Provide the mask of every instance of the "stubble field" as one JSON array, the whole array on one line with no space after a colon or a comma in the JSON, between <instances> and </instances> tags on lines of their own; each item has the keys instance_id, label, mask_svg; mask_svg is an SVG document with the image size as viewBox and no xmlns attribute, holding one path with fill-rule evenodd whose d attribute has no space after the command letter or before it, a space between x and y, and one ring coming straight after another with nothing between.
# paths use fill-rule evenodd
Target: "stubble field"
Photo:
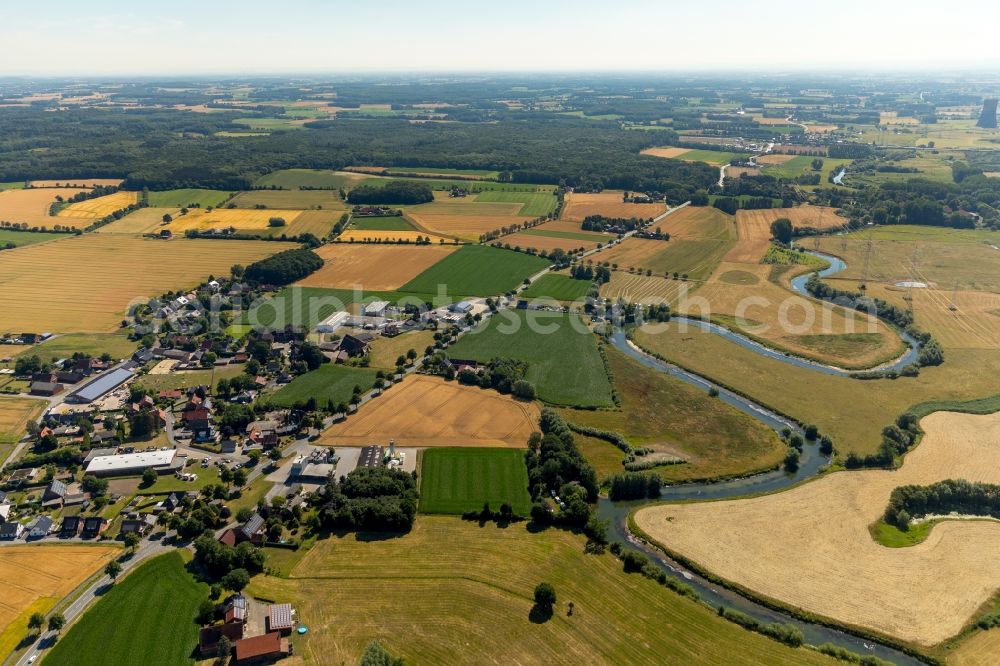
<instances>
[{"instance_id":1,"label":"stubble field","mask_svg":"<svg viewBox=\"0 0 1000 666\"><path fill-rule=\"evenodd\" d=\"M399 245L327 244L317 249L317 253L325 260L324 266L298 283L303 286L350 289L359 286L365 290L394 290L407 283L425 270L443 259L456 250L457 246L423 246L419 247Z\"/></svg>"},{"instance_id":2,"label":"stubble field","mask_svg":"<svg viewBox=\"0 0 1000 666\"><path fill-rule=\"evenodd\" d=\"M978 608L1000 588L1000 562L988 555L1000 549L1000 524L990 521L944 522L935 526L925 541L910 547L889 549L874 542L867 527L882 516L893 488L908 484L924 485L946 479L1000 483L1000 413L986 416L937 412L922 420L925 436L897 471L872 470L836 473L784 492L750 499L679 505L661 505L636 512L636 524L661 544L719 576L768 597L847 624L863 627L923 646L934 645L959 632Z\"/></svg>"},{"instance_id":3,"label":"stubble field","mask_svg":"<svg viewBox=\"0 0 1000 666\"><path fill-rule=\"evenodd\" d=\"M59 189L45 188L36 189L16 189L0 191L0 221L23 224L27 223L30 227L41 226L52 228L56 225L71 226L88 226L90 220L75 220L49 215L51 205L56 202L56 196L68 198L79 193L90 191L82 188L63 188Z\"/></svg>"},{"instance_id":4,"label":"stubble field","mask_svg":"<svg viewBox=\"0 0 1000 666\"><path fill-rule=\"evenodd\" d=\"M623 192L619 191L608 190L600 193L569 193L565 195L565 204L562 215L562 219L578 222L582 222L587 216L600 215L611 218L654 218L667 210L666 204L661 203L643 204L623 203Z\"/></svg>"},{"instance_id":5,"label":"stubble field","mask_svg":"<svg viewBox=\"0 0 1000 666\"><path fill-rule=\"evenodd\" d=\"M58 217L91 220L97 220L138 202L139 195L137 192L119 191L111 194L70 204L60 211Z\"/></svg>"},{"instance_id":6,"label":"stubble field","mask_svg":"<svg viewBox=\"0 0 1000 666\"><path fill-rule=\"evenodd\" d=\"M386 394L362 406L358 413L324 431L319 442L330 446L349 445L386 444L393 438L400 447L432 447L449 446L525 448L530 434L536 430L540 414L535 404L519 401L492 391L463 385L432 376L414 375L405 379L402 384L391 388Z\"/></svg>"},{"instance_id":7,"label":"stubble field","mask_svg":"<svg viewBox=\"0 0 1000 666\"><path fill-rule=\"evenodd\" d=\"M244 265L294 246L289 244L264 241L235 242L179 239L165 241L127 236L87 234L5 252L0 255L0 289L4 294L5 306L0 312L0 329L46 332L108 332L116 329L129 304L138 299L144 300L168 290L194 286L211 274L226 274L235 263Z\"/></svg>"}]
</instances>

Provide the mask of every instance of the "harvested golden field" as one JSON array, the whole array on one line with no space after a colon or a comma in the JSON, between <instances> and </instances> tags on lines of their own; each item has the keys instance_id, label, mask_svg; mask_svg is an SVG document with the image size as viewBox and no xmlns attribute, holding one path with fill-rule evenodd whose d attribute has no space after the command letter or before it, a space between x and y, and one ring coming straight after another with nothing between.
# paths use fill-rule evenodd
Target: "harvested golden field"
<instances>
[{"instance_id":1,"label":"harvested golden field","mask_svg":"<svg viewBox=\"0 0 1000 666\"><path fill-rule=\"evenodd\" d=\"M640 154L657 157L674 159L680 157L691 150L690 148L676 147L666 146L668 147L658 147L650 148L640 151Z\"/></svg>"},{"instance_id":2,"label":"harvested golden field","mask_svg":"<svg viewBox=\"0 0 1000 666\"><path fill-rule=\"evenodd\" d=\"M270 218L279 217L285 220L286 226L274 229L277 233L288 232L303 211L299 210L273 209L215 209L210 212L206 209L192 207L186 215L176 215L170 224L163 227L171 230L176 236L190 230L204 231L211 229L222 229L233 228L239 231L255 232L259 233L268 231Z\"/></svg>"},{"instance_id":3,"label":"harvested golden field","mask_svg":"<svg viewBox=\"0 0 1000 666\"><path fill-rule=\"evenodd\" d=\"M944 291L953 289L1000 292L1000 252L990 245L1000 246L1000 241L991 238L990 242L961 241L977 237L968 232L951 234L934 241L876 239L872 241L868 277L870 282L883 282L891 284L902 281L920 281ZM840 257L848 263L848 268L837 277L857 281L862 278L867 250L867 232L837 238L829 237L819 238L818 249ZM989 235L1000 238L1000 234L993 233Z\"/></svg>"},{"instance_id":4,"label":"harvested golden field","mask_svg":"<svg viewBox=\"0 0 1000 666\"><path fill-rule=\"evenodd\" d=\"M678 312L699 316L708 316L726 326L778 348L825 363L853 369L868 368L897 357L905 351L905 345L895 332L876 317L797 295L785 287L787 267L723 262L690 301L677 304Z\"/></svg>"},{"instance_id":5,"label":"harvested golden field","mask_svg":"<svg viewBox=\"0 0 1000 666\"><path fill-rule=\"evenodd\" d=\"M323 267L297 283L302 286L349 289L359 286L365 290L395 290L454 251L458 246L428 246L343 244L325 244L315 251L326 261Z\"/></svg>"},{"instance_id":6,"label":"harvested golden field","mask_svg":"<svg viewBox=\"0 0 1000 666\"><path fill-rule=\"evenodd\" d=\"M541 234L530 234L521 232L499 238L497 241L505 245L509 244L511 247L532 248L538 251L545 251L550 252L556 249L567 251L581 249L588 250L596 248L599 243L606 242L607 238L596 237L592 240L583 240L578 238L549 236Z\"/></svg>"},{"instance_id":7,"label":"harvested golden field","mask_svg":"<svg viewBox=\"0 0 1000 666\"><path fill-rule=\"evenodd\" d=\"M699 207L687 206L681 209L671 213L656 224L656 227L669 234L673 238L690 238L732 240L737 238L736 228L733 217L713 207Z\"/></svg>"},{"instance_id":8,"label":"harvested golden field","mask_svg":"<svg viewBox=\"0 0 1000 666\"><path fill-rule=\"evenodd\" d=\"M256 190L239 193L227 203L234 204L239 208L245 209L260 205L265 206L269 209L316 209L345 211L349 208L340 198L336 191L326 190Z\"/></svg>"},{"instance_id":9,"label":"harvested golden field","mask_svg":"<svg viewBox=\"0 0 1000 666\"><path fill-rule=\"evenodd\" d=\"M294 223L290 225L277 230L278 234L285 233L289 235L297 235L310 233L323 240L330 234L334 225L341 217L344 211L325 208L321 210L304 210L295 219Z\"/></svg>"},{"instance_id":10,"label":"harvested golden field","mask_svg":"<svg viewBox=\"0 0 1000 666\"><path fill-rule=\"evenodd\" d=\"M902 308L911 308L920 328L929 332L946 348L1000 349L1000 294L990 292L962 291L955 292L933 289L916 288L911 290L886 284L869 284L867 293L871 296L881 298ZM856 283L848 280L830 281L832 286L843 289L856 289Z\"/></svg>"},{"instance_id":11,"label":"harvested golden field","mask_svg":"<svg viewBox=\"0 0 1000 666\"><path fill-rule=\"evenodd\" d=\"M45 613L91 575L101 569L120 549L114 546L80 545L11 545L0 549L0 583L4 591L0 606L0 648L9 653L27 632L29 616L35 612Z\"/></svg>"},{"instance_id":12,"label":"harvested golden field","mask_svg":"<svg viewBox=\"0 0 1000 666\"><path fill-rule=\"evenodd\" d=\"M953 651L949 652L946 661L949 666L995 666L1000 649L1000 631L979 631L969 638L961 642Z\"/></svg>"},{"instance_id":13,"label":"harvested golden field","mask_svg":"<svg viewBox=\"0 0 1000 666\"><path fill-rule=\"evenodd\" d=\"M568 530L532 530L522 521L500 529L490 522L482 526L456 517L419 515L411 531L401 535L349 534L322 539L292 567L286 578L258 575L249 586L250 595L292 601L309 633L295 638L296 654L308 664L357 664L367 643L376 639L409 664L545 664L550 665L665 664L789 665L834 664L832 660L807 649L793 649L741 628L717 616L714 610L677 594L644 577L623 573L621 562L608 553L593 555L585 553L583 537ZM551 582L559 596L554 615L542 623L531 613L533 588L541 581ZM575 603L572 617L565 614L568 601Z\"/></svg>"},{"instance_id":14,"label":"harvested golden field","mask_svg":"<svg viewBox=\"0 0 1000 666\"><path fill-rule=\"evenodd\" d=\"M120 219L98 228L94 233L105 234L145 234L158 232L161 227L171 229L171 225L164 225L162 217L167 213L176 219L179 213L179 208L162 208L146 207L137 210Z\"/></svg>"},{"instance_id":15,"label":"harvested golden field","mask_svg":"<svg viewBox=\"0 0 1000 666\"><path fill-rule=\"evenodd\" d=\"M100 186L120 186L124 179L104 178L85 178L83 179L66 179L44 180L33 180L29 182L30 187L37 188L59 188L63 187L84 188L92 188Z\"/></svg>"},{"instance_id":16,"label":"harvested golden field","mask_svg":"<svg viewBox=\"0 0 1000 666\"><path fill-rule=\"evenodd\" d=\"M385 243L394 243L400 241L406 241L413 244L418 239L431 238L434 243L456 243L455 239L448 237L417 231L393 230L391 231L349 229L337 236L337 240L346 243L354 242L359 244L380 242Z\"/></svg>"},{"instance_id":17,"label":"harvested golden field","mask_svg":"<svg viewBox=\"0 0 1000 666\"><path fill-rule=\"evenodd\" d=\"M406 354L408 350L413 349L421 356L427 347L434 344L434 331L429 329L405 333L392 337L378 336L371 344L370 367L392 370L396 368L396 361L399 356Z\"/></svg>"},{"instance_id":18,"label":"harvested golden field","mask_svg":"<svg viewBox=\"0 0 1000 666\"><path fill-rule=\"evenodd\" d=\"M64 332L108 332L116 329L131 303L144 300L168 290L193 287L212 274L226 274L234 264L247 264L297 245L265 241L232 241L175 239L167 241L122 235L85 234L43 244L28 246L0 254L0 290L4 295L4 306L0 311L0 330Z\"/></svg>"},{"instance_id":19,"label":"harvested golden field","mask_svg":"<svg viewBox=\"0 0 1000 666\"><path fill-rule=\"evenodd\" d=\"M412 375L380 397L363 405L357 414L323 432L318 443L334 446L358 446L395 440L398 445L413 447L456 446L524 448L531 433L537 430L540 413L535 403L521 402L495 392L447 381L442 378L423 375Z\"/></svg>"},{"instance_id":20,"label":"harvested golden field","mask_svg":"<svg viewBox=\"0 0 1000 666\"><path fill-rule=\"evenodd\" d=\"M693 283L669 279L659 276L649 276L637 274L631 274L624 271L613 271L609 282L600 286L600 297L615 300L622 299L627 302L646 305L661 304L669 304L673 306L683 289L692 290L697 287L697 283Z\"/></svg>"},{"instance_id":21,"label":"harvested golden field","mask_svg":"<svg viewBox=\"0 0 1000 666\"><path fill-rule=\"evenodd\" d=\"M796 156L789 154L779 154L769 153L758 157L754 160L760 165L780 165L791 160Z\"/></svg>"},{"instance_id":22,"label":"harvested golden field","mask_svg":"<svg viewBox=\"0 0 1000 666\"><path fill-rule=\"evenodd\" d=\"M781 208L750 210L738 210L736 216L736 222L741 231L746 228L746 238L770 238L770 224L780 218L789 219L795 228L802 228L806 227L824 230L842 227L847 224L848 220L836 214L836 209L830 207L816 206L805 204L791 208Z\"/></svg>"},{"instance_id":23,"label":"harvested golden field","mask_svg":"<svg viewBox=\"0 0 1000 666\"><path fill-rule=\"evenodd\" d=\"M581 222L589 215L600 215L611 218L654 218L667 210L665 203L640 204L630 203L623 203L623 192L610 190L599 193L568 193L565 197L565 204L561 218L565 220Z\"/></svg>"},{"instance_id":24,"label":"harvested golden field","mask_svg":"<svg viewBox=\"0 0 1000 666\"><path fill-rule=\"evenodd\" d=\"M41 188L37 189L21 189L0 191L0 221L15 223L26 223L30 226L44 226L52 229L55 225L74 226L80 226L75 221L48 215L51 205L56 202L56 196L67 198L90 190L79 188L66 188L60 189ZM89 221L83 221L83 226L89 225Z\"/></svg>"},{"instance_id":25,"label":"harvested golden field","mask_svg":"<svg viewBox=\"0 0 1000 666\"><path fill-rule=\"evenodd\" d=\"M135 192L119 191L111 194L70 204L59 212L58 217L75 218L87 220L98 220L138 202L139 193Z\"/></svg>"},{"instance_id":26,"label":"harvested golden field","mask_svg":"<svg viewBox=\"0 0 1000 666\"><path fill-rule=\"evenodd\" d=\"M705 280L735 243L735 241L718 239L679 239L667 241L633 238L628 238L609 249L602 250L593 258L601 263L608 262L623 270L636 269L661 275L677 273L681 276L695 280Z\"/></svg>"},{"instance_id":27,"label":"harvested golden field","mask_svg":"<svg viewBox=\"0 0 1000 666\"><path fill-rule=\"evenodd\" d=\"M455 214L433 214L417 213L410 211L407 216L418 228L436 235L451 237L474 242L478 241L482 234L515 224L520 224L532 218L507 214L499 215ZM520 207L515 204L515 208Z\"/></svg>"},{"instance_id":28,"label":"harvested golden field","mask_svg":"<svg viewBox=\"0 0 1000 666\"><path fill-rule=\"evenodd\" d=\"M582 231L581 221L561 219L547 221L533 228L533 229L542 231L581 234L589 236L593 235L603 241L611 240L615 237L610 234L600 232Z\"/></svg>"},{"instance_id":29,"label":"harvested golden field","mask_svg":"<svg viewBox=\"0 0 1000 666\"><path fill-rule=\"evenodd\" d=\"M842 623L863 627L923 646L932 646L958 633L978 609L1000 589L1000 560L992 556L1000 547L1000 524L994 521L946 521L936 525L923 543L903 548L887 548L874 541L867 527L881 518L893 488L908 484L925 485L948 478L1000 484L1000 413L985 416L939 412L922 419L925 438L905 459L901 469L839 472L780 493L749 499L678 505L659 505L636 512L635 523L661 545L719 576L768 597Z\"/></svg>"},{"instance_id":30,"label":"harvested golden field","mask_svg":"<svg viewBox=\"0 0 1000 666\"><path fill-rule=\"evenodd\" d=\"M38 418L47 406L47 401L17 397L0 396L0 444L17 442L25 433L27 423ZM26 350L31 348L20 346L21 350Z\"/></svg>"}]
</instances>

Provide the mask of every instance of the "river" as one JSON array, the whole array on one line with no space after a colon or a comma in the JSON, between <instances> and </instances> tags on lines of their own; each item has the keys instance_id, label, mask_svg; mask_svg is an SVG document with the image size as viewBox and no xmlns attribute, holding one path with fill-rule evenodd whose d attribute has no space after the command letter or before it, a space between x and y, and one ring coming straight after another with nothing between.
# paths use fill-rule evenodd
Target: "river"
<instances>
[{"instance_id":1,"label":"river","mask_svg":"<svg viewBox=\"0 0 1000 666\"><path fill-rule=\"evenodd\" d=\"M816 645L830 643L862 655L873 655L900 665L921 664L920 660L892 647L819 624L801 621L786 613L774 610L698 576L667 557L664 553L637 540L628 530L627 519L630 512L650 502L614 502L601 498L598 503L597 516L610 522L609 538L627 547L644 553L666 574L693 587L703 601L714 607L721 605L736 609L762 622L791 624L801 630L808 644ZM807 442L803 448L798 469L793 473L779 469L730 480L667 486L661 492L661 499L671 501L724 499L778 491L814 477L831 461L819 452L817 444ZM613 346L641 364L707 392L714 387L718 392L718 399L777 431L788 429L801 434L802 430L797 423L772 411L748 398L718 386L704 377L652 357L633 344L619 328L609 338ZM843 371L781 354L721 327L696 320L688 321L763 355L823 372L839 374ZM828 262L829 266L820 272L821 278L838 273L846 268L845 262L833 256L810 252ZM910 336L900 333L910 346L910 350L889 367L900 367L915 359L918 347ZM792 291L806 296L807 274L792 280Z\"/></svg>"}]
</instances>

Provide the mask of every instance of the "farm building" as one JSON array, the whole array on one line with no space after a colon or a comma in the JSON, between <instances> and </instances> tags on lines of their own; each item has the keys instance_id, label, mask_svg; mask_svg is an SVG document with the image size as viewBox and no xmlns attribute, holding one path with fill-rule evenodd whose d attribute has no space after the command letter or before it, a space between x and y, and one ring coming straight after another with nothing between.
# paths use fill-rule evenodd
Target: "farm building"
<instances>
[{"instance_id":1,"label":"farm building","mask_svg":"<svg viewBox=\"0 0 1000 666\"><path fill-rule=\"evenodd\" d=\"M30 394L36 396L49 397L59 394L63 389L63 385L57 382L41 381L33 381L30 386Z\"/></svg>"},{"instance_id":2,"label":"farm building","mask_svg":"<svg viewBox=\"0 0 1000 666\"><path fill-rule=\"evenodd\" d=\"M110 448L97 448L89 450L83 462L85 467L95 458L115 455L118 449L114 447Z\"/></svg>"},{"instance_id":3,"label":"farm building","mask_svg":"<svg viewBox=\"0 0 1000 666\"><path fill-rule=\"evenodd\" d=\"M452 312L463 314L469 313L473 310L474 306L473 302L466 300L464 300L459 302L452 305L451 308Z\"/></svg>"},{"instance_id":4,"label":"farm building","mask_svg":"<svg viewBox=\"0 0 1000 666\"><path fill-rule=\"evenodd\" d=\"M219 640L224 636L232 642L243 640L244 626L243 622L228 622L221 625L217 625L201 628L199 632L199 653L204 658L213 658L217 656Z\"/></svg>"},{"instance_id":5,"label":"farm building","mask_svg":"<svg viewBox=\"0 0 1000 666\"><path fill-rule=\"evenodd\" d=\"M321 333L333 333L346 322L350 315L345 311L339 311L334 313L316 325L316 332Z\"/></svg>"},{"instance_id":6,"label":"farm building","mask_svg":"<svg viewBox=\"0 0 1000 666\"><path fill-rule=\"evenodd\" d=\"M265 522L263 517L255 512L243 525L228 529L219 537L219 541L231 547L243 542L248 541L256 545L262 544L264 540Z\"/></svg>"},{"instance_id":7,"label":"farm building","mask_svg":"<svg viewBox=\"0 0 1000 666\"><path fill-rule=\"evenodd\" d=\"M371 333L361 332L354 334L345 335L341 342L340 349L346 352L350 356L364 356L369 352L371 343L375 340Z\"/></svg>"},{"instance_id":8,"label":"farm building","mask_svg":"<svg viewBox=\"0 0 1000 666\"><path fill-rule=\"evenodd\" d=\"M291 604L276 604L268 606L267 629L268 632L278 632L284 635L290 634L294 624L294 611Z\"/></svg>"},{"instance_id":9,"label":"farm building","mask_svg":"<svg viewBox=\"0 0 1000 666\"><path fill-rule=\"evenodd\" d=\"M130 370L123 368L118 368L101 376L68 396L67 401L79 403L90 403L99 399L133 378L135 374Z\"/></svg>"},{"instance_id":10,"label":"farm building","mask_svg":"<svg viewBox=\"0 0 1000 666\"><path fill-rule=\"evenodd\" d=\"M124 476L141 474L146 468L152 468L160 475L171 473L184 466L185 458L176 455L174 448L167 451L156 451L95 457L86 467L86 473L98 476Z\"/></svg>"},{"instance_id":11,"label":"farm building","mask_svg":"<svg viewBox=\"0 0 1000 666\"><path fill-rule=\"evenodd\" d=\"M390 303L386 301L375 301L364 306L362 310L362 315L369 317L384 317Z\"/></svg>"},{"instance_id":12,"label":"farm building","mask_svg":"<svg viewBox=\"0 0 1000 666\"><path fill-rule=\"evenodd\" d=\"M240 640L234 643L234 652L236 663L241 666L251 664L270 662L287 656L290 652L288 638L283 638L279 633L275 632Z\"/></svg>"}]
</instances>

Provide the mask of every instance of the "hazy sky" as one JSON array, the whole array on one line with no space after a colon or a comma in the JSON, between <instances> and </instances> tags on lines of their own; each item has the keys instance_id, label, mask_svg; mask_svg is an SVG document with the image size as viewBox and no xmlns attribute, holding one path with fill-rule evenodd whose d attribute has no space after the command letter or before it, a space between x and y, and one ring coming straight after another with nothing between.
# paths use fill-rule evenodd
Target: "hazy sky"
<instances>
[{"instance_id":1,"label":"hazy sky","mask_svg":"<svg viewBox=\"0 0 1000 666\"><path fill-rule=\"evenodd\" d=\"M109 0L6 2L0 36L0 74L103 74L347 72L372 71L658 70L840 67L874 69L1000 65L1000 0L851 0L820 2L813 0L619 0L506 0L489 2L438 0L240 0L176 0L156 2Z\"/></svg>"}]
</instances>

